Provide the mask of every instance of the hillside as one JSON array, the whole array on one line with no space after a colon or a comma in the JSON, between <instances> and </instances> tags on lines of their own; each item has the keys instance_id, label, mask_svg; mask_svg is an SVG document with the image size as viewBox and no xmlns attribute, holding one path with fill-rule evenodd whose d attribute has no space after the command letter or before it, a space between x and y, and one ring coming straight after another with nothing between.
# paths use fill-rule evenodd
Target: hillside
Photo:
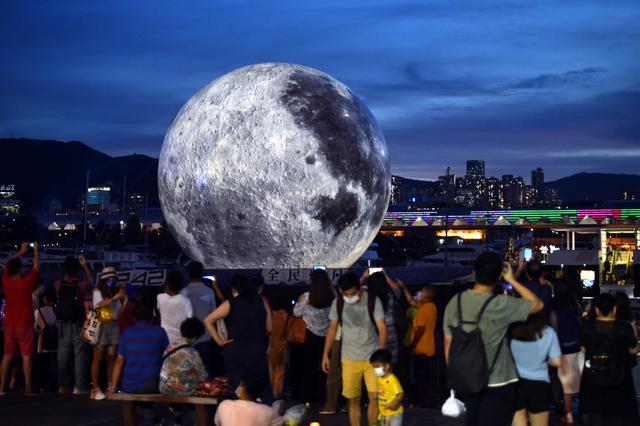
<instances>
[{"instance_id":1,"label":"hillside","mask_svg":"<svg viewBox=\"0 0 640 426\"><path fill-rule=\"evenodd\" d=\"M122 198L122 188L125 175L127 182L127 194L137 192L149 195L149 206L158 206L157 183L157 159L142 155L134 155L119 157L111 157L77 141L65 142L50 140L10 139L0 139L0 151L4 160L0 169L0 183L15 184L17 195L21 202L23 210L45 212L52 201L58 200L65 209L76 207L77 200L84 194L87 171L90 171L90 186L107 185L112 187L112 202L119 202Z\"/></svg>"},{"instance_id":2,"label":"hillside","mask_svg":"<svg viewBox=\"0 0 640 426\"><path fill-rule=\"evenodd\" d=\"M0 184L14 184L24 211L47 212L52 201L59 201L64 209L75 208L78 200L84 193L86 172L90 170L90 186L110 185L112 189L111 197L112 203L121 203L124 176L127 182L127 195L136 192L149 195L149 207L159 206L157 190L157 175L158 159L142 155L133 155L118 157L111 157L77 141L63 142L52 140L21 139L0 139L0 150L3 160L0 170ZM622 199L624 192L640 195L640 175L593 173L580 173L546 183L547 188L558 188L560 197L564 202L584 202ZM438 183L403 178L405 191L409 194L423 194L426 198L437 191Z\"/></svg>"},{"instance_id":3,"label":"hillside","mask_svg":"<svg viewBox=\"0 0 640 426\"><path fill-rule=\"evenodd\" d=\"M600 201L622 199L624 191L630 194L636 194L640 193L640 175L617 174L601 173L579 173L577 174L545 183L546 187L558 189L560 198L564 201Z\"/></svg>"}]
</instances>

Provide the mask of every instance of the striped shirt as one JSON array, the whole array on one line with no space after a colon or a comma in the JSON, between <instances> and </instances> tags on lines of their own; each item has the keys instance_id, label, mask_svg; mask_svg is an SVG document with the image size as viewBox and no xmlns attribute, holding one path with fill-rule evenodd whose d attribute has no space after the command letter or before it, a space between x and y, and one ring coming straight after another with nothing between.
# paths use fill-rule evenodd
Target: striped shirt
<instances>
[{"instance_id":1,"label":"striped shirt","mask_svg":"<svg viewBox=\"0 0 640 426\"><path fill-rule=\"evenodd\" d=\"M133 392L153 380L158 380L162 363L162 356L165 349L169 343L166 333L162 327L149 324L148 322L140 321L128 328L121 335L117 354L123 356L125 361L122 379L122 390L125 392Z\"/></svg>"}]
</instances>

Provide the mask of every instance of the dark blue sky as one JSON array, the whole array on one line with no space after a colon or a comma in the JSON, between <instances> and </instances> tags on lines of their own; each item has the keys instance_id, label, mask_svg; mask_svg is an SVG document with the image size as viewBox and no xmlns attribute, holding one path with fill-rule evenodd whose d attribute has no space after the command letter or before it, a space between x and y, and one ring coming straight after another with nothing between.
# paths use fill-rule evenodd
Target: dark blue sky
<instances>
[{"instance_id":1,"label":"dark blue sky","mask_svg":"<svg viewBox=\"0 0 640 426\"><path fill-rule=\"evenodd\" d=\"M448 164L463 175L465 159L486 159L488 174L517 173L529 178L530 169L542 165L550 179L584 171L640 173L640 2L633 0L609 2L580 0L498 1L455 0L435 1L368 0L312 1L89 1L46 2L12 1L0 5L0 135L82 141L113 156L138 152L158 156L165 132L181 106L201 87L219 76L240 66L269 61L298 63L317 68L341 80L364 99L381 124L390 149L393 173L419 178L436 178Z\"/></svg>"}]
</instances>

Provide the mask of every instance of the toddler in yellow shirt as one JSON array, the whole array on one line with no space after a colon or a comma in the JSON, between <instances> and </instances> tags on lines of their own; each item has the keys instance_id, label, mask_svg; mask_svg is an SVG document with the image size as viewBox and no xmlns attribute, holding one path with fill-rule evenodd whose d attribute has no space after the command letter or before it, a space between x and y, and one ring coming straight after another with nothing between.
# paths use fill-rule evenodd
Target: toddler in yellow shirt
<instances>
[{"instance_id":1,"label":"toddler in yellow shirt","mask_svg":"<svg viewBox=\"0 0 640 426\"><path fill-rule=\"evenodd\" d=\"M403 396L403 390L399 381L391 370L392 355L388 350L380 349L373 353L370 358L370 362L373 366L375 375L377 376L380 423L381 426L402 426L403 410L402 402Z\"/></svg>"}]
</instances>

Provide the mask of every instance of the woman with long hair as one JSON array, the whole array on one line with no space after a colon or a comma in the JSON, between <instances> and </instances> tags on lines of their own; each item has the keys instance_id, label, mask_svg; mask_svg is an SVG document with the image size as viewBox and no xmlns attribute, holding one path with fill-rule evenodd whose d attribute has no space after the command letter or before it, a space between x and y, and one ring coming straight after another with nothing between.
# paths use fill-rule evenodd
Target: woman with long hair
<instances>
[{"instance_id":1,"label":"woman with long hair","mask_svg":"<svg viewBox=\"0 0 640 426\"><path fill-rule=\"evenodd\" d=\"M230 376L231 385L234 390L239 386L241 378L247 374L254 374L259 376L265 383L269 383L269 377L267 357L265 346L265 334L272 332L271 313L265 301L259 296L257 287L245 275L237 274L232 278L231 285L237 293L237 297L233 297L223 303L205 318L205 326L217 344L223 348L223 355L226 369ZM225 319L228 335L225 339L218 333L216 322L221 319ZM266 387L261 396L262 402L269 404L273 402L271 387Z\"/></svg>"},{"instance_id":2,"label":"woman with long hair","mask_svg":"<svg viewBox=\"0 0 640 426\"><path fill-rule=\"evenodd\" d=\"M387 337L386 348L392 355L392 363L396 366L398 359L398 350L399 348L398 335L395 322L395 307L402 291L393 280L389 279L385 272L376 272L366 277L366 283L368 291L378 297L382 303L385 316L385 321L387 329Z\"/></svg>"},{"instance_id":3,"label":"woman with long hair","mask_svg":"<svg viewBox=\"0 0 640 426\"><path fill-rule=\"evenodd\" d=\"M117 277L115 270L111 267L106 267L101 273L96 287L93 292L93 306L101 323L100 335L98 343L93 347L93 357L91 369L92 388L90 392L90 399L99 400L105 399L105 395L101 390L99 381L100 377L100 370L106 351L107 369L107 378L111 379L116 356L116 349L118 344L119 338L118 315L126 295L125 289L116 287Z\"/></svg>"},{"instance_id":4,"label":"woman with long hair","mask_svg":"<svg viewBox=\"0 0 640 426\"><path fill-rule=\"evenodd\" d=\"M551 386L548 370L549 365L556 367L560 365L561 350L555 331L545 325L545 314L541 312L529 316L526 322L515 327L512 332L511 349L520 379L517 386L516 397L516 409L512 424L514 426L527 426L528 422L533 426L545 426L549 425L550 397Z\"/></svg>"},{"instance_id":5,"label":"woman with long hair","mask_svg":"<svg viewBox=\"0 0 640 426\"><path fill-rule=\"evenodd\" d=\"M303 318L306 325L306 331L303 352L304 365L303 374L303 399L306 404L324 402L327 376L322 370L321 365L324 344L329 324L329 313L332 302L335 296L327 271L320 269L313 269L310 275L310 290L299 297L293 311L294 316Z\"/></svg>"},{"instance_id":6,"label":"woman with long hair","mask_svg":"<svg viewBox=\"0 0 640 426\"><path fill-rule=\"evenodd\" d=\"M552 303L550 321L558 336L562 354L560 365L558 369L558 377L562 385L564 397L564 414L562 420L564 424L574 424L572 407L574 395L579 394L582 369L584 358L580 349L582 309L570 287L564 281L559 281L555 286L555 295Z\"/></svg>"},{"instance_id":7,"label":"woman with long hair","mask_svg":"<svg viewBox=\"0 0 640 426\"><path fill-rule=\"evenodd\" d=\"M585 353L585 363L580 392L580 410L586 425L629 426L639 424L637 400L631 373L632 365L630 354L636 355L640 347L629 323L616 319L616 310L614 297L610 294L600 294L594 299L593 304L597 317L585 324L581 341L582 348Z\"/></svg>"}]
</instances>

